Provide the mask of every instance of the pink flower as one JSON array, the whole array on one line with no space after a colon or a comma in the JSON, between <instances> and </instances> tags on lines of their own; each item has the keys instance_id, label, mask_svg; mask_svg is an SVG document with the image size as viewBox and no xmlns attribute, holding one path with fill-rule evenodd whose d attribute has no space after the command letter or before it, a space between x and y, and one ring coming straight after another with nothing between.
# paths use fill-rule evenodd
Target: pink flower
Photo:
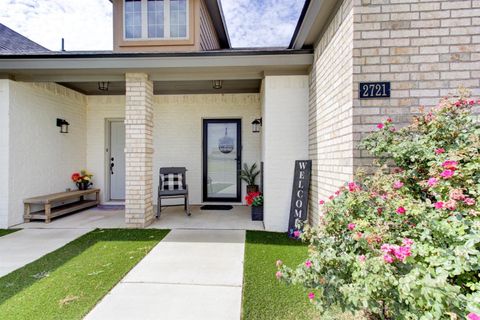
<instances>
[{"instance_id":1,"label":"pink flower","mask_svg":"<svg viewBox=\"0 0 480 320\"><path fill-rule=\"evenodd\" d=\"M457 170L458 162L451 160L447 160L443 162L442 165L445 169L454 170L452 171Z\"/></svg>"},{"instance_id":2,"label":"pink flower","mask_svg":"<svg viewBox=\"0 0 480 320\"><path fill-rule=\"evenodd\" d=\"M438 203L437 201L434 205L435 209L440 209L444 208L444 204L445 206L444 202L440 201Z\"/></svg>"},{"instance_id":3,"label":"pink flower","mask_svg":"<svg viewBox=\"0 0 480 320\"><path fill-rule=\"evenodd\" d=\"M471 320L480 320L480 315L479 315L475 313L469 313L467 316L468 319Z\"/></svg>"},{"instance_id":4,"label":"pink flower","mask_svg":"<svg viewBox=\"0 0 480 320\"><path fill-rule=\"evenodd\" d=\"M464 195L462 190L460 189L453 189L450 193L449 195L451 199L456 200L463 200L465 199L465 195Z\"/></svg>"},{"instance_id":5,"label":"pink flower","mask_svg":"<svg viewBox=\"0 0 480 320\"><path fill-rule=\"evenodd\" d=\"M449 179L450 178L454 175L454 171L452 170L445 170L439 175L441 176L445 179Z\"/></svg>"},{"instance_id":6,"label":"pink flower","mask_svg":"<svg viewBox=\"0 0 480 320\"><path fill-rule=\"evenodd\" d=\"M357 184L354 182L350 182L349 181L348 186L350 192L355 192L361 190L361 187Z\"/></svg>"},{"instance_id":7,"label":"pink flower","mask_svg":"<svg viewBox=\"0 0 480 320\"><path fill-rule=\"evenodd\" d=\"M339 190L337 190L337 192L336 190L334 194L337 196L339 195L341 191Z\"/></svg>"},{"instance_id":8,"label":"pink flower","mask_svg":"<svg viewBox=\"0 0 480 320\"><path fill-rule=\"evenodd\" d=\"M392 256L388 254L385 254L383 257L383 258L385 262L390 264L393 263L394 260Z\"/></svg>"},{"instance_id":9,"label":"pink flower","mask_svg":"<svg viewBox=\"0 0 480 320\"><path fill-rule=\"evenodd\" d=\"M384 124L383 123L379 123L378 125L377 123L377 128L379 129L383 129L384 128Z\"/></svg>"},{"instance_id":10,"label":"pink flower","mask_svg":"<svg viewBox=\"0 0 480 320\"><path fill-rule=\"evenodd\" d=\"M393 183L393 188L395 189L399 189L403 187L404 183L400 181L399 182L398 180Z\"/></svg>"},{"instance_id":11,"label":"pink flower","mask_svg":"<svg viewBox=\"0 0 480 320\"><path fill-rule=\"evenodd\" d=\"M391 123L393 121L392 118L390 118L390 117L385 120L389 123Z\"/></svg>"},{"instance_id":12,"label":"pink flower","mask_svg":"<svg viewBox=\"0 0 480 320\"><path fill-rule=\"evenodd\" d=\"M396 132L396 128L393 127L391 128L390 129L391 132Z\"/></svg>"},{"instance_id":13,"label":"pink flower","mask_svg":"<svg viewBox=\"0 0 480 320\"><path fill-rule=\"evenodd\" d=\"M460 105L461 107L461 101L457 101L456 103L455 101L455 106L459 107Z\"/></svg>"},{"instance_id":14,"label":"pink flower","mask_svg":"<svg viewBox=\"0 0 480 320\"><path fill-rule=\"evenodd\" d=\"M439 155L440 154L444 153L445 151L445 149L443 148L438 148L435 150L435 154Z\"/></svg>"},{"instance_id":15,"label":"pink flower","mask_svg":"<svg viewBox=\"0 0 480 320\"><path fill-rule=\"evenodd\" d=\"M431 177L433 178L429 178L427 184L428 182L428 186L432 187L436 185L438 183L438 179Z\"/></svg>"},{"instance_id":16,"label":"pink flower","mask_svg":"<svg viewBox=\"0 0 480 320\"><path fill-rule=\"evenodd\" d=\"M313 263L309 260L308 259L305 263L305 267L307 268L311 268L312 264Z\"/></svg>"},{"instance_id":17,"label":"pink flower","mask_svg":"<svg viewBox=\"0 0 480 320\"><path fill-rule=\"evenodd\" d=\"M275 274L276 278L279 279L282 277L282 272L281 271L277 271Z\"/></svg>"},{"instance_id":18,"label":"pink flower","mask_svg":"<svg viewBox=\"0 0 480 320\"><path fill-rule=\"evenodd\" d=\"M279 267L283 265L283 261L281 260L277 260L276 262L276 266Z\"/></svg>"},{"instance_id":19,"label":"pink flower","mask_svg":"<svg viewBox=\"0 0 480 320\"><path fill-rule=\"evenodd\" d=\"M379 208L381 207L377 208L377 213L380 214L383 212L383 208Z\"/></svg>"},{"instance_id":20,"label":"pink flower","mask_svg":"<svg viewBox=\"0 0 480 320\"><path fill-rule=\"evenodd\" d=\"M324 205L325 203L325 201L324 200L320 200L319 203L320 205Z\"/></svg>"},{"instance_id":21,"label":"pink flower","mask_svg":"<svg viewBox=\"0 0 480 320\"><path fill-rule=\"evenodd\" d=\"M456 209L457 203L455 200L448 200L445 204L445 206L447 209L452 211Z\"/></svg>"},{"instance_id":22,"label":"pink flower","mask_svg":"<svg viewBox=\"0 0 480 320\"><path fill-rule=\"evenodd\" d=\"M401 206L402 207L398 207L396 211L396 213L401 215L406 213L406 209L405 208Z\"/></svg>"},{"instance_id":23,"label":"pink flower","mask_svg":"<svg viewBox=\"0 0 480 320\"><path fill-rule=\"evenodd\" d=\"M359 262L364 263L366 259L366 256L364 255L359 255L358 258Z\"/></svg>"},{"instance_id":24,"label":"pink flower","mask_svg":"<svg viewBox=\"0 0 480 320\"><path fill-rule=\"evenodd\" d=\"M474 100L470 100L469 103L469 105L473 106L475 103L475 101Z\"/></svg>"},{"instance_id":25,"label":"pink flower","mask_svg":"<svg viewBox=\"0 0 480 320\"><path fill-rule=\"evenodd\" d=\"M408 238L404 238L402 241L402 244L405 246L409 246L413 245L414 241L413 240Z\"/></svg>"},{"instance_id":26,"label":"pink flower","mask_svg":"<svg viewBox=\"0 0 480 320\"><path fill-rule=\"evenodd\" d=\"M315 298L315 294L312 292L311 291L308 295L308 297L311 301L312 300Z\"/></svg>"},{"instance_id":27,"label":"pink flower","mask_svg":"<svg viewBox=\"0 0 480 320\"><path fill-rule=\"evenodd\" d=\"M329 195L329 200L333 200L334 198L334 196L332 194L330 197Z\"/></svg>"},{"instance_id":28,"label":"pink flower","mask_svg":"<svg viewBox=\"0 0 480 320\"><path fill-rule=\"evenodd\" d=\"M464 201L465 204L471 206L475 204L476 203L474 199L472 198L466 198Z\"/></svg>"},{"instance_id":29,"label":"pink flower","mask_svg":"<svg viewBox=\"0 0 480 320\"><path fill-rule=\"evenodd\" d=\"M300 237L301 233L299 230L295 230L293 233L294 237L296 238Z\"/></svg>"},{"instance_id":30,"label":"pink flower","mask_svg":"<svg viewBox=\"0 0 480 320\"><path fill-rule=\"evenodd\" d=\"M354 230L356 226L357 225L353 223L349 223L347 227L350 231Z\"/></svg>"}]
</instances>

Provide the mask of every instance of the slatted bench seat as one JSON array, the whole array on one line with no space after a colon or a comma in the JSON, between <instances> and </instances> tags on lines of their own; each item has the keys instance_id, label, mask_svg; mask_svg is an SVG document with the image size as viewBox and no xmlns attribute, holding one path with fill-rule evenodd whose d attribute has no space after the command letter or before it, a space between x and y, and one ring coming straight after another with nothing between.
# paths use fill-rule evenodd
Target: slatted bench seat
<instances>
[{"instance_id":1,"label":"slatted bench seat","mask_svg":"<svg viewBox=\"0 0 480 320\"><path fill-rule=\"evenodd\" d=\"M34 219L44 220L48 224L52 218L84 209L96 206L99 204L99 195L100 189L90 189L86 190L80 190L57 193L24 199L24 221L29 222ZM45 209L33 212L31 210L32 205L42 205ZM85 197L93 194L95 194L95 200L89 200ZM70 202L75 199L77 201Z\"/></svg>"}]
</instances>

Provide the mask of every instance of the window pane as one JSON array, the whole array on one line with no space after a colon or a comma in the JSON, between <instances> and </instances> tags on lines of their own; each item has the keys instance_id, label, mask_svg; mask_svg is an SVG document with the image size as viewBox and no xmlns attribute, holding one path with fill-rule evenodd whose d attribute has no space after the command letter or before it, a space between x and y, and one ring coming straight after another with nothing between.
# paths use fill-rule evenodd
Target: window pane
<instances>
[{"instance_id":1,"label":"window pane","mask_svg":"<svg viewBox=\"0 0 480 320\"><path fill-rule=\"evenodd\" d=\"M141 0L125 0L125 22L124 20L125 28L125 38L141 38L142 23L141 14Z\"/></svg>"},{"instance_id":2,"label":"window pane","mask_svg":"<svg viewBox=\"0 0 480 320\"><path fill-rule=\"evenodd\" d=\"M148 38L164 38L164 0L148 0Z\"/></svg>"},{"instance_id":3,"label":"window pane","mask_svg":"<svg viewBox=\"0 0 480 320\"><path fill-rule=\"evenodd\" d=\"M187 36L187 0L170 0L170 37L175 38L183 38Z\"/></svg>"}]
</instances>

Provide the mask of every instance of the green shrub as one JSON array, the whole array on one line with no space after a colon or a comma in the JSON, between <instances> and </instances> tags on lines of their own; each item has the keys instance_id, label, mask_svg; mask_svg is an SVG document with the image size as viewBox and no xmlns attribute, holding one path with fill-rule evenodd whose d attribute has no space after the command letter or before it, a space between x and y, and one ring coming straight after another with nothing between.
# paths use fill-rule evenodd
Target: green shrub
<instances>
[{"instance_id":1,"label":"green shrub","mask_svg":"<svg viewBox=\"0 0 480 320\"><path fill-rule=\"evenodd\" d=\"M300 284L307 288L310 300L317 305L320 313L334 306L353 312L361 311L369 319L466 319L474 319L480 312L480 130L471 113L472 106L477 103L461 91L460 98L444 97L434 109L415 117L410 125L397 130L390 119L377 125L377 130L366 137L360 145L378 159L378 170L372 175L358 174L355 182L350 182L335 193L332 200L323 205L320 225L313 228L306 226L300 238L310 241L309 259L301 265L293 269L279 263L277 277L288 283Z\"/></svg>"}]
</instances>

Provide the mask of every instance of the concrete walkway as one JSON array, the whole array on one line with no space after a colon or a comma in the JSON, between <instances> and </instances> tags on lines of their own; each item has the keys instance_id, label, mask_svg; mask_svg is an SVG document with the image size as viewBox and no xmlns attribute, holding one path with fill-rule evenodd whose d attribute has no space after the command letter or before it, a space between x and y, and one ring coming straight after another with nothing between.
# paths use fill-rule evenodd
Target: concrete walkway
<instances>
[{"instance_id":1,"label":"concrete walkway","mask_svg":"<svg viewBox=\"0 0 480 320\"><path fill-rule=\"evenodd\" d=\"M89 320L128 319L138 319L147 320L151 319L202 320L217 320L240 319L242 292L245 231L241 230L185 230L177 229L171 231L137 266L132 269L116 287L84 318Z\"/></svg>"},{"instance_id":2,"label":"concrete walkway","mask_svg":"<svg viewBox=\"0 0 480 320\"><path fill-rule=\"evenodd\" d=\"M63 246L69 242L90 231L90 229L24 229L19 231L0 237L0 277L1 277L27 264L32 262L45 255Z\"/></svg>"}]
</instances>

